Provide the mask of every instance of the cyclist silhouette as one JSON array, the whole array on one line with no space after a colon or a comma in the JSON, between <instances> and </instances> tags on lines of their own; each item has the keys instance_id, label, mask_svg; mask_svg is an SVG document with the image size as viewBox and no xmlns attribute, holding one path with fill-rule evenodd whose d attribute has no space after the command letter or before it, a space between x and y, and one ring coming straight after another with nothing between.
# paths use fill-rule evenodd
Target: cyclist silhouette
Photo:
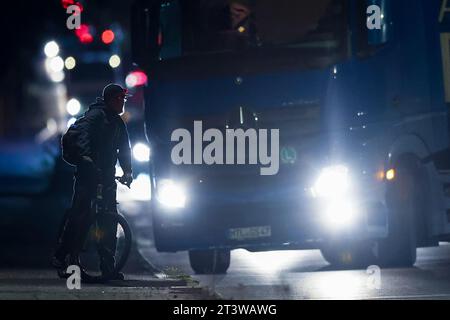
<instances>
[{"instance_id":1,"label":"cyclist silhouette","mask_svg":"<svg viewBox=\"0 0 450 320\"><path fill-rule=\"evenodd\" d=\"M120 116L124 111L124 105L128 96L127 90L116 84L109 84L103 90L102 98L97 98L96 103L92 104L77 128L80 134L78 140L80 152L75 174L74 191L71 208L67 212L60 230L57 249L52 261L53 266L59 270L67 268L67 256L77 251L81 245L80 240L89 220L91 201L96 195L96 188L98 183L103 184L103 199L107 212L117 213L115 167L118 159L124 173L119 181L129 187L133 180L132 173L130 144L126 126ZM102 229L105 233L98 251L100 258L100 268L105 274L114 268L115 262L114 254L116 249L116 233L117 225L104 220ZM124 279L123 274L119 273L114 275L113 279Z\"/></svg>"}]
</instances>

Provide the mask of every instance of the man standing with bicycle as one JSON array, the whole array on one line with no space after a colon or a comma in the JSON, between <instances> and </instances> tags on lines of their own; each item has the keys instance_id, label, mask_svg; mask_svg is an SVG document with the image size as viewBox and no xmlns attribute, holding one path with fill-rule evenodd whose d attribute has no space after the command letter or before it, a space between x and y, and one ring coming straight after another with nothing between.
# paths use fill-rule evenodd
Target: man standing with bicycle
<instances>
[{"instance_id":1,"label":"man standing with bicycle","mask_svg":"<svg viewBox=\"0 0 450 320\"><path fill-rule=\"evenodd\" d=\"M67 213L61 228L58 247L52 261L53 266L59 270L64 270L67 266L66 257L80 249L82 245L79 240L88 226L92 199L96 196L96 189L99 184L103 185L103 199L104 209L108 212L117 213L115 167L118 159L124 175L118 180L129 187L133 180L132 175L130 143L126 126L120 116L124 111L124 105L128 96L127 90L116 84L109 84L103 90L102 98L97 98L96 103L92 104L82 120L77 123L77 156L73 198L71 207ZM115 261L114 255L116 248L116 233L117 225L104 220L102 228L103 234L102 244L99 248L100 262L100 268L103 274L107 274L114 269ZM112 279L124 279L123 274L119 273L113 275Z\"/></svg>"}]
</instances>

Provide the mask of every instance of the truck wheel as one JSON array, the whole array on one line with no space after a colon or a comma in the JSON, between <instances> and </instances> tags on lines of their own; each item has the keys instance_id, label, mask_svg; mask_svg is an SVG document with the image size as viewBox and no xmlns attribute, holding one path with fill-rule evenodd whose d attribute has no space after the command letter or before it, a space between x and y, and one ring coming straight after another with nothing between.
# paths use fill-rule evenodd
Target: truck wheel
<instances>
[{"instance_id":1,"label":"truck wheel","mask_svg":"<svg viewBox=\"0 0 450 320\"><path fill-rule=\"evenodd\" d=\"M386 202L389 209L389 232L387 238L379 241L377 250L378 262L381 266L388 267L408 267L414 265L416 258L416 249L417 245L416 230L416 217L418 217L421 204L419 199L423 199L420 194L420 183L418 177L413 173L418 171L410 166L402 166L397 169L396 179L388 185L387 190Z\"/></svg>"},{"instance_id":2,"label":"truck wheel","mask_svg":"<svg viewBox=\"0 0 450 320\"><path fill-rule=\"evenodd\" d=\"M230 264L230 250L222 249L215 249L213 250L189 250L189 258L191 267L196 274L225 274Z\"/></svg>"},{"instance_id":3,"label":"truck wheel","mask_svg":"<svg viewBox=\"0 0 450 320\"><path fill-rule=\"evenodd\" d=\"M330 242L323 245L321 249L321 253L324 259L334 267L343 268L364 268L375 263L376 259L373 249L373 244L370 242L349 242Z\"/></svg>"}]
</instances>

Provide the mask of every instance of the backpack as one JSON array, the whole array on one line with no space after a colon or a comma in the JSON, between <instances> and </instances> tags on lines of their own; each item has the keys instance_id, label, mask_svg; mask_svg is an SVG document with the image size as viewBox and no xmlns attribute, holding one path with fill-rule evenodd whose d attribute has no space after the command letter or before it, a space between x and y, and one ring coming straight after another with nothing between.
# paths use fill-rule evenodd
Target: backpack
<instances>
[{"instance_id":1,"label":"backpack","mask_svg":"<svg viewBox=\"0 0 450 320\"><path fill-rule=\"evenodd\" d=\"M70 126L64 135L62 136L61 141L62 157L64 161L70 165L74 166L78 165L80 156L80 152L79 139L81 132L79 128L80 123L83 121L84 117L82 117Z\"/></svg>"},{"instance_id":2,"label":"backpack","mask_svg":"<svg viewBox=\"0 0 450 320\"><path fill-rule=\"evenodd\" d=\"M75 121L68 129L61 139L61 143L62 155L63 160L70 165L75 166L79 164L82 147L80 144L80 137L82 133L81 128L82 123L87 120L85 120L86 114L91 110L88 110L85 115ZM105 118L106 114L102 111L102 113Z\"/></svg>"}]
</instances>

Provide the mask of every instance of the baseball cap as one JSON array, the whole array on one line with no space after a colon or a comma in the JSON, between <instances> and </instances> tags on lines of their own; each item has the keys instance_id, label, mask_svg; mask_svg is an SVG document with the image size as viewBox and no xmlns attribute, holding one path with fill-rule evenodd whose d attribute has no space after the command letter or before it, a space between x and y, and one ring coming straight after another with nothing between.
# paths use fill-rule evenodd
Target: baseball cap
<instances>
[{"instance_id":1,"label":"baseball cap","mask_svg":"<svg viewBox=\"0 0 450 320\"><path fill-rule=\"evenodd\" d=\"M131 96L128 91L128 90L117 84L111 83L104 87L102 94L102 96L105 101L119 94L124 94L126 98Z\"/></svg>"}]
</instances>

